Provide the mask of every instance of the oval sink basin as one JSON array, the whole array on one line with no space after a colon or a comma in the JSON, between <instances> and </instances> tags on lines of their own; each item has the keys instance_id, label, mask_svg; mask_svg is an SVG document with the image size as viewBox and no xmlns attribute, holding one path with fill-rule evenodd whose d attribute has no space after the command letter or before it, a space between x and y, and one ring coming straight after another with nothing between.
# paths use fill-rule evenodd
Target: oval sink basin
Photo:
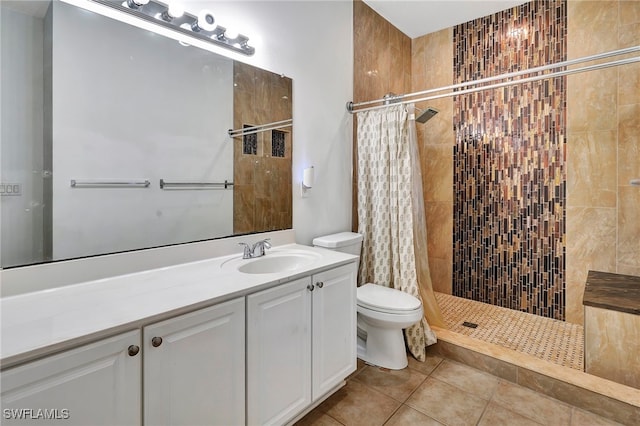
<instances>
[{"instance_id":1,"label":"oval sink basin","mask_svg":"<svg viewBox=\"0 0 640 426\"><path fill-rule=\"evenodd\" d=\"M242 259L236 258L226 262L221 266L234 268L243 273L250 274L263 274L287 272L295 271L317 260L320 256L314 253L300 252L279 253L269 252L264 256L253 259Z\"/></svg>"}]
</instances>

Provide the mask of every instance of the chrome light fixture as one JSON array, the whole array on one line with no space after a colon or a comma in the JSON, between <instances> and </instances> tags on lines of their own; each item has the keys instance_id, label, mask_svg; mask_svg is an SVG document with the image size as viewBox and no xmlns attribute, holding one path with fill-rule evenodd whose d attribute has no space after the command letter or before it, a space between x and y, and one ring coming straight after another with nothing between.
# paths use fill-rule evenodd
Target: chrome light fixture
<instances>
[{"instance_id":1,"label":"chrome light fixture","mask_svg":"<svg viewBox=\"0 0 640 426\"><path fill-rule=\"evenodd\" d=\"M211 32L215 30L217 26L215 23L215 20L212 13L206 9L199 12L197 19L196 18L191 25L192 30L195 32L205 31L206 32Z\"/></svg>"},{"instance_id":2,"label":"chrome light fixture","mask_svg":"<svg viewBox=\"0 0 640 426\"><path fill-rule=\"evenodd\" d=\"M182 17L184 14L184 7L179 3L174 1L174 2L169 3L166 10L160 14L160 18L167 22L171 22L175 19Z\"/></svg>"},{"instance_id":3,"label":"chrome light fixture","mask_svg":"<svg viewBox=\"0 0 640 426\"><path fill-rule=\"evenodd\" d=\"M149 0L128 0L124 3L130 8L136 10L145 5L148 4Z\"/></svg>"},{"instance_id":4,"label":"chrome light fixture","mask_svg":"<svg viewBox=\"0 0 640 426\"><path fill-rule=\"evenodd\" d=\"M232 34L227 28L217 25L213 14L207 10L203 10L196 16L186 12L181 5L170 0L167 4L154 0L88 0L91 2L106 6L158 25L189 37L250 56L255 53L255 48L248 44L249 38L241 34ZM182 44L188 44L187 40Z\"/></svg>"}]
</instances>

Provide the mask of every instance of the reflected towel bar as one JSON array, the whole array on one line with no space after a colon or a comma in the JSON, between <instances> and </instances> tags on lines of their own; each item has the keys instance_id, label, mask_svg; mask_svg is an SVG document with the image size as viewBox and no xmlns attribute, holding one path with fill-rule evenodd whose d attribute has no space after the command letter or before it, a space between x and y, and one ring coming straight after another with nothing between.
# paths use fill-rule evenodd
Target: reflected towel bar
<instances>
[{"instance_id":1,"label":"reflected towel bar","mask_svg":"<svg viewBox=\"0 0 640 426\"><path fill-rule=\"evenodd\" d=\"M273 130L288 127L290 127L294 124L292 119L285 120L269 123L262 125L248 127L240 129L228 129L228 135L233 138L248 135L254 134L270 130Z\"/></svg>"},{"instance_id":2,"label":"reflected towel bar","mask_svg":"<svg viewBox=\"0 0 640 426\"><path fill-rule=\"evenodd\" d=\"M229 187L233 187L234 183L226 180L223 182L168 182L163 179L160 179L160 188L166 190L198 190L221 189L229 189Z\"/></svg>"},{"instance_id":3,"label":"reflected towel bar","mask_svg":"<svg viewBox=\"0 0 640 426\"><path fill-rule=\"evenodd\" d=\"M136 188L148 188L151 184L148 179L140 180L82 180L72 179L70 182L70 186L73 188L117 188L121 187Z\"/></svg>"}]
</instances>

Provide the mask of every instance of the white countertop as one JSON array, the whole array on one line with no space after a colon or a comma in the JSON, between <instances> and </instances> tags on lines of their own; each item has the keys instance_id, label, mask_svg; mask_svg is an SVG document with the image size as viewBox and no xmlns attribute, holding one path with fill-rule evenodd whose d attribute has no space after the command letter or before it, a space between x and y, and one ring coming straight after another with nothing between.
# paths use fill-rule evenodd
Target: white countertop
<instances>
[{"instance_id":1,"label":"white countertop","mask_svg":"<svg viewBox=\"0 0 640 426\"><path fill-rule=\"evenodd\" d=\"M269 249L266 254L299 251L319 254L317 258L294 272L285 272L262 274L244 274L231 267L222 267L223 262L243 256L236 254L135 273L8 297L0 299L1 334L0 361L2 368L8 367L111 335L130 330L177 315L247 294L300 277L357 260L357 256L323 249L295 244L288 244Z\"/></svg>"}]
</instances>

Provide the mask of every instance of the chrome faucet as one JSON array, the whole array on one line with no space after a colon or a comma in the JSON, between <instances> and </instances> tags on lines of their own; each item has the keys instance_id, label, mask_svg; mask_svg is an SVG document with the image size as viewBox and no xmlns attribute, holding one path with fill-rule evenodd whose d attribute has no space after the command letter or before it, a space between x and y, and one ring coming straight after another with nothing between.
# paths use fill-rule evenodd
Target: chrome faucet
<instances>
[{"instance_id":1,"label":"chrome faucet","mask_svg":"<svg viewBox=\"0 0 640 426\"><path fill-rule=\"evenodd\" d=\"M265 256L265 249L269 249L272 247L270 243L270 239L265 239L259 241L255 243L251 247L249 244L241 242L239 244L244 246L243 259L249 259L257 257Z\"/></svg>"},{"instance_id":2,"label":"chrome faucet","mask_svg":"<svg viewBox=\"0 0 640 426\"><path fill-rule=\"evenodd\" d=\"M269 243L270 239L265 239L257 242L253 245L252 249L253 257L257 257L264 256L265 254L265 249L269 249L273 246ZM257 254L256 250L258 250Z\"/></svg>"}]
</instances>

